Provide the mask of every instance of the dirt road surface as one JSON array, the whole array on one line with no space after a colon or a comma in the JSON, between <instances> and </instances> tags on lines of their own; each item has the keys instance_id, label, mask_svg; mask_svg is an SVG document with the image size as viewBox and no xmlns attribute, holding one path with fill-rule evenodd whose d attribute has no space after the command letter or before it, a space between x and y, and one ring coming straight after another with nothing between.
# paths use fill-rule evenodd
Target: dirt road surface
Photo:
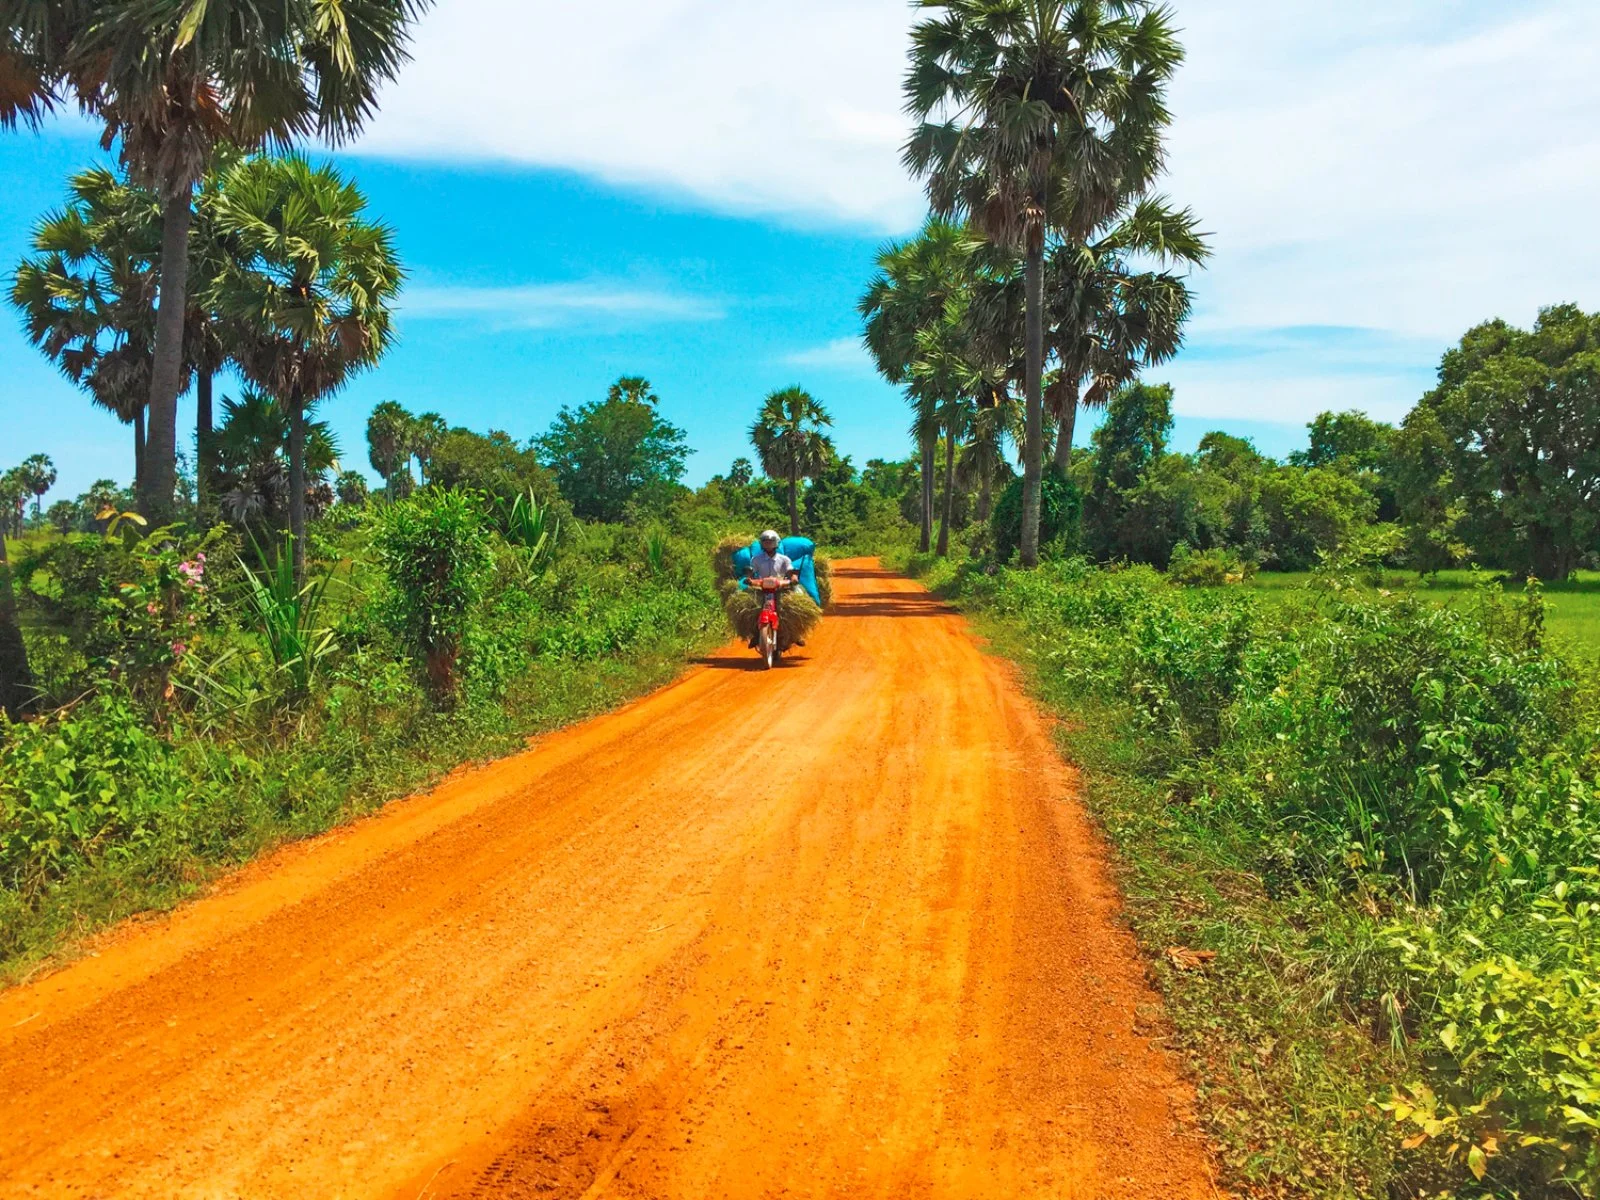
<instances>
[{"instance_id":1,"label":"dirt road surface","mask_svg":"<svg viewBox=\"0 0 1600 1200\"><path fill-rule=\"evenodd\" d=\"M1177 1200L1215 1195L1175 1067L1146 1036L1156 1010L1067 767L1003 664L981 652L962 621L917 586L862 561L842 565L837 610L789 667L765 673L743 647L724 650L672 687L320 840L290 848L243 872L217 895L104 938L95 956L0 997L0 1195L93 1197L536 1198L1017 1197Z\"/></svg>"}]
</instances>

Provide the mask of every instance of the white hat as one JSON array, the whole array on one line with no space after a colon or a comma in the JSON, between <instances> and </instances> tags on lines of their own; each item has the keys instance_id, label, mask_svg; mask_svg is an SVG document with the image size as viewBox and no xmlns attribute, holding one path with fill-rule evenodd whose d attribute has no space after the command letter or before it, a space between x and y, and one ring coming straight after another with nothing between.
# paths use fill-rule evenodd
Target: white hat
<instances>
[{"instance_id":1,"label":"white hat","mask_svg":"<svg viewBox=\"0 0 1600 1200\"><path fill-rule=\"evenodd\" d=\"M769 529L762 532L759 537L759 540L763 545L769 541L776 542L780 540L779 534L775 530Z\"/></svg>"}]
</instances>

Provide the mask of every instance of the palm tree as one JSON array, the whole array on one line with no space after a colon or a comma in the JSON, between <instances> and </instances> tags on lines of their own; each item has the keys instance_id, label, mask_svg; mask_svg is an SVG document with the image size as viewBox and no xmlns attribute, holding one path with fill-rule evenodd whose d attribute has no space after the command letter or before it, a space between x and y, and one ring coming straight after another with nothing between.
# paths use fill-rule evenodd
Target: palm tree
<instances>
[{"instance_id":1,"label":"palm tree","mask_svg":"<svg viewBox=\"0 0 1600 1200\"><path fill-rule=\"evenodd\" d=\"M987 523L992 513L993 496L997 485L1013 476L1005 452L1005 440L1015 416L1015 400L1005 388L1000 390L993 405L977 407L973 413L957 470L957 481L962 487L979 491L975 517L981 523Z\"/></svg>"},{"instance_id":2,"label":"palm tree","mask_svg":"<svg viewBox=\"0 0 1600 1200\"><path fill-rule=\"evenodd\" d=\"M398 498L396 484L403 471L408 473L415 418L403 406L394 401L384 401L375 406L368 420L366 428L370 464L384 480L391 498Z\"/></svg>"},{"instance_id":3,"label":"palm tree","mask_svg":"<svg viewBox=\"0 0 1600 1200\"><path fill-rule=\"evenodd\" d=\"M864 323L864 341L881 374L892 384L906 387L916 415L911 429L921 455L922 497L920 548L925 552L931 548L935 468L939 423L933 411L939 399L910 389L918 332L940 321L952 296L966 286L974 242L965 228L943 221L930 219L915 238L886 245L877 256L877 271L857 306Z\"/></svg>"},{"instance_id":4,"label":"palm tree","mask_svg":"<svg viewBox=\"0 0 1600 1200\"><path fill-rule=\"evenodd\" d=\"M159 206L153 195L104 168L93 168L70 178L68 205L40 220L32 235L33 255L23 260L16 270L9 299L22 315L27 336L99 405L133 427L136 481L143 455L145 409L149 391L160 236Z\"/></svg>"},{"instance_id":5,"label":"palm tree","mask_svg":"<svg viewBox=\"0 0 1600 1200\"><path fill-rule=\"evenodd\" d=\"M831 441L821 430L832 425L830 414L807 392L798 386L774 391L767 396L749 433L763 470L769 477L787 482L790 535L799 533L798 487L800 479L812 477L826 465L832 452Z\"/></svg>"},{"instance_id":6,"label":"palm tree","mask_svg":"<svg viewBox=\"0 0 1600 1200\"><path fill-rule=\"evenodd\" d=\"M59 58L59 73L74 88L83 107L103 122L105 145L117 145L135 178L155 191L162 205L161 278L148 400L149 427L144 468L140 473L140 507L159 520L171 512L176 472L176 404L183 384L189 238L194 190L217 144L231 144L247 150L284 146L309 134L336 145L354 135L375 108L378 88L395 77L404 59L409 23L428 0L280 0L266 5L249 0L103 0L93 4L64 4L77 18Z\"/></svg>"},{"instance_id":7,"label":"palm tree","mask_svg":"<svg viewBox=\"0 0 1600 1200\"><path fill-rule=\"evenodd\" d=\"M20 123L35 127L56 104L61 61L70 32L76 27L78 5L57 0L0 0L0 128L10 129Z\"/></svg>"},{"instance_id":8,"label":"palm tree","mask_svg":"<svg viewBox=\"0 0 1600 1200\"><path fill-rule=\"evenodd\" d=\"M376 363L390 344L392 303L403 279L388 227L364 219L365 198L331 166L312 167L303 157L260 157L245 161L227 174L217 205L218 227L235 242L235 256L226 264L211 293L215 308L237 327L240 340L233 355L244 375L285 407L289 422L289 510L296 579L304 580L306 503L306 410L364 368Z\"/></svg>"},{"instance_id":9,"label":"palm tree","mask_svg":"<svg viewBox=\"0 0 1600 1200\"><path fill-rule=\"evenodd\" d=\"M40 517L42 512L42 498L56 482L58 473L51 459L46 454L38 453L25 458L18 469L22 483L34 499L35 518Z\"/></svg>"},{"instance_id":10,"label":"palm tree","mask_svg":"<svg viewBox=\"0 0 1600 1200\"><path fill-rule=\"evenodd\" d=\"M1122 197L1148 189L1162 166L1161 132L1169 119L1164 102L1165 86L1183 56L1165 10L1146 0L916 0L919 7L943 11L915 26L905 88L908 111L918 123L905 147L904 160L913 173L925 177L931 208L941 216L969 218L995 245L1021 252L1024 259L1025 323L1023 376L1025 408L1022 562L1029 567L1037 562L1043 452L1044 264L1053 196L1070 191L1079 215L1097 225Z\"/></svg>"},{"instance_id":11,"label":"palm tree","mask_svg":"<svg viewBox=\"0 0 1600 1200\"><path fill-rule=\"evenodd\" d=\"M231 523L253 531L270 552L279 542L273 531L282 529L290 507L289 463L290 419L287 410L276 399L247 390L239 400L222 399L223 418L214 435L220 510ZM314 496L322 491L338 459L338 442L324 421L305 422L305 474L311 486L304 490Z\"/></svg>"},{"instance_id":12,"label":"palm tree","mask_svg":"<svg viewBox=\"0 0 1600 1200\"><path fill-rule=\"evenodd\" d=\"M448 427L440 413L428 412L415 417L411 431L410 452L417 460L421 477L425 485L430 480L432 459L436 449L448 433Z\"/></svg>"}]
</instances>

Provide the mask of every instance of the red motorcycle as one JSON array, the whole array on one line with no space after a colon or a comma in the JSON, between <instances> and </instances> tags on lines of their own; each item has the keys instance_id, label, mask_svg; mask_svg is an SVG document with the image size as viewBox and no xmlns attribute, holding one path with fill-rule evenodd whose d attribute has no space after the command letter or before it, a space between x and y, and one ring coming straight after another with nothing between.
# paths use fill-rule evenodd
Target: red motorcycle
<instances>
[{"instance_id":1,"label":"red motorcycle","mask_svg":"<svg viewBox=\"0 0 1600 1200\"><path fill-rule=\"evenodd\" d=\"M790 585L788 580L773 577L754 582L762 593L762 605L758 621L758 649L768 670L778 662L782 652L779 634L780 619L779 612L779 598L784 590Z\"/></svg>"}]
</instances>

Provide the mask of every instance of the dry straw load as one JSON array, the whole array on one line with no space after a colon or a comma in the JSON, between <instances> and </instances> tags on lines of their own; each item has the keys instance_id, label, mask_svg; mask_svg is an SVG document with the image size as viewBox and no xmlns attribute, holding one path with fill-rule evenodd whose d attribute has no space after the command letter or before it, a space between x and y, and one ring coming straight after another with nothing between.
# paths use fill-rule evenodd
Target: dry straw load
<instances>
[{"instance_id":1,"label":"dry straw load","mask_svg":"<svg viewBox=\"0 0 1600 1200\"><path fill-rule=\"evenodd\" d=\"M756 593L741 587L733 566L733 554L749 545L748 539L730 537L722 540L713 551L712 563L719 593L731 626L738 637L748 643L757 635L761 601ZM786 589L780 598L780 651L786 651L798 640L806 639L821 621L823 611L802 588ZM825 597L829 595L831 582L824 584L827 569L820 557L816 562L819 591Z\"/></svg>"}]
</instances>

